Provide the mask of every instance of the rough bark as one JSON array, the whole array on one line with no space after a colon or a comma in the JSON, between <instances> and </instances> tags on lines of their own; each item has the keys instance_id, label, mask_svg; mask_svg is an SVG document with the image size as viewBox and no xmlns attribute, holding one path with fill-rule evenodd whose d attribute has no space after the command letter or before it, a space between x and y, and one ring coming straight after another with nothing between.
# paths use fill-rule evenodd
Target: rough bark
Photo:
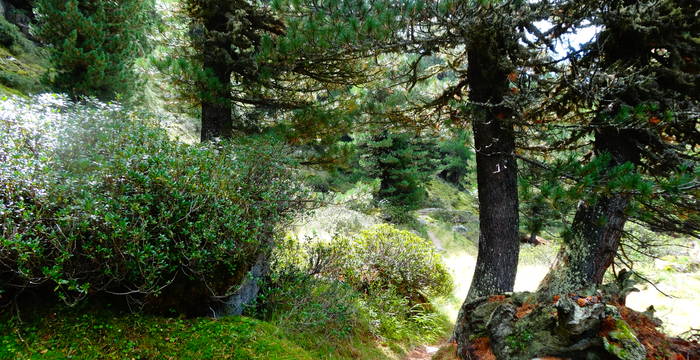
<instances>
[{"instance_id":1,"label":"rough bark","mask_svg":"<svg viewBox=\"0 0 700 360\"><path fill-rule=\"evenodd\" d=\"M232 105L230 98L231 78L232 71L228 70L226 64L221 64L215 61L205 61L205 68L210 69L215 76L219 84L213 89L209 89L209 93L204 96L201 107L201 141L209 141L218 138L230 138L233 130Z\"/></svg>"},{"instance_id":2,"label":"rough bark","mask_svg":"<svg viewBox=\"0 0 700 360\"><path fill-rule=\"evenodd\" d=\"M551 293L569 293L593 288L601 284L606 271L613 262L618 250L623 228L627 218L624 212L629 202L629 198L620 194L601 198L594 204L581 203L577 210L570 235L566 239L559 252L555 263L540 285L540 290Z\"/></svg>"},{"instance_id":3,"label":"rough bark","mask_svg":"<svg viewBox=\"0 0 700 360\"><path fill-rule=\"evenodd\" d=\"M514 157L515 145L514 127L512 121L512 111L502 106L504 95L508 90L508 82L507 77L511 70L503 65L505 56L503 40L496 35L472 42L468 54L468 76L470 90L469 97L474 103L494 104L479 106L472 122L476 155L480 229L479 248L475 270L469 293L468 299L491 294L513 291L519 252L517 172L517 165Z\"/></svg>"},{"instance_id":4,"label":"rough bark","mask_svg":"<svg viewBox=\"0 0 700 360\"><path fill-rule=\"evenodd\" d=\"M468 339L463 328L470 322L469 313L463 309L473 300L488 295L512 291L515 280L519 252L517 166L515 158L515 135L512 120L513 112L503 105L503 99L508 90L508 74L513 70L508 62L506 50L508 45L507 30L486 26L480 29L474 29L473 33L480 36L468 41L468 72L469 100L477 105L472 120L476 158L480 231L477 261L469 292L457 318L454 337L460 349L468 346Z\"/></svg>"},{"instance_id":5,"label":"rough bark","mask_svg":"<svg viewBox=\"0 0 700 360\"><path fill-rule=\"evenodd\" d=\"M500 120L485 110L481 119L476 119L473 124L476 153L480 230L479 247L476 266L468 297L472 299L481 296L511 291L513 290L519 252L517 177L517 166L513 154L515 145L512 125Z\"/></svg>"},{"instance_id":6,"label":"rough bark","mask_svg":"<svg viewBox=\"0 0 700 360\"><path fill-rule=\"evenodd\" d=\"M540 290L551 293L566 293L590 289L600 285L606 271L613 262L619 247L623 229L628 217L625 212L630 202L630 196L626 194L614 193L597 197L588 202L582 202L577 209L570 234L565 240L550 271L540 284ZM622 130L607 127L598 131L595 136L594 150L597 154L608 153L612 157L607 169L611 169L627 162L638 163L640 154L633 137Z\"/></svg>"}]
</instances>

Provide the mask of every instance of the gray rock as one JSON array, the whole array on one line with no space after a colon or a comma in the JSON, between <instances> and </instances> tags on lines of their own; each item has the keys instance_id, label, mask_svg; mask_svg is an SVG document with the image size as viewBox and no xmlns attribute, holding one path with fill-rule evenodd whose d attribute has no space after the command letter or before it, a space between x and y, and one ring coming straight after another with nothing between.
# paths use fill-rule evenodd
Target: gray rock
<instances>
[{"instance_id":1,"label":"gray rock","mask_svg":"<svg viewBox=\"0 0 700 360\"><path fill-rule=\"evenodd\" d=\"M469 231L467 227L463 225L456 225L452 227L452 231L457 233L464 234L466 235L468 232Z\"/></svg>"},{"instance_id":2,"label":"gray rock","mask_svg":"<svg viewBox=\"0 0 700 360\"><path fill-rule=\"evenodd\" d=\"M562 296L557 303L556 306L561 327L568 333L574 335L579 335L598 327L605 314L605 305L601 303L591 304L584 306L580 306L567 296Z\"/></svg>"},{"instance_id":3,"label":"gray rock","mask_svg":"<svg viewBox=\"0 0 700 360\"><path fill-rule=\"evenodd\" d=\"M257 297L260 289L260 283L263 277L269 273L269 253L263 252L258 257L256 262L248 273L238 289L226 300L224 305L220 312L215 314L215 316L220 316L241 315L247 306L251 304Z\"/></svg>"}]
</instances>

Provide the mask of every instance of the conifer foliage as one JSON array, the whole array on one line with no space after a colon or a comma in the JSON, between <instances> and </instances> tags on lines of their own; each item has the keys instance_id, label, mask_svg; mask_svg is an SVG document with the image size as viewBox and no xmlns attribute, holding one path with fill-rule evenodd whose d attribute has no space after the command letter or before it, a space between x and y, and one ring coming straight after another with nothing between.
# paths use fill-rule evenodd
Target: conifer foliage
<instances>
[{"instance_id":1,"label":"conifer foliage","mask_svg":"<svg viewBox=\"0 0 700 360\"><path fill-rule=\"evenodd\" d=\"M407 133L393 133L386 130L372 136L366 141L361 144L363 155L360 162L369 174L380 179L379 199L388 201L391 205L409 208L415 208L424 198L426 193L423 185L437 169L436 144Z\"/></svg>"},{"instance_id":2,"label":"conifer foliage","mask_svg":"<svg viewBox=\"0 0 700 360\"><path fill-rule=\"evenodd\" d=\"M41 40L49 45L52 66L54 73L50 80L57 91L65 92L74 97L85 95L94 96L104 100L114 99L119 93L128 93L135 79L132 66L144 47L146 30L149 22L148 10L152 8L153 3L149 0L118 0L114 1L100 0L37 0L35 6L37 17L36 33Z\"/></svg>"}]
</instances>

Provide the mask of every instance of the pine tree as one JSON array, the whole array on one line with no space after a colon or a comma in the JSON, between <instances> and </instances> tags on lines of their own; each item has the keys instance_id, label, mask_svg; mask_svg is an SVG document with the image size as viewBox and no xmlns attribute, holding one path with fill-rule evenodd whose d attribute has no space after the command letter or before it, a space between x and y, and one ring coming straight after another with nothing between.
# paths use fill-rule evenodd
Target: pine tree
<instances>
[{"instance_id":1,"label":"pine tree","mask_svg":"<svg viewBox=\"0 0 700 360\"><path fill-rule=\"evenodd\" d=\"M37 17L36 35L44 42L49 44L50 58L53 70L53 75L50 80L56 90L67 93L73 97L85 95L95 96L103 100L113 99L119 94L128 94L133 88L136 76L133 71L133 65L137 57L143 54L146 38L146 33L153 4L151 0L120 0L116 1L98 0L37 0L35 6Z\"/></svg>"},{"instance_id":2,"label":"pine tree","mask_svg":"<svg viewBox=\"0 0 700 360\"><path fill-rule=\"evenodd\" d=\"M316 11L321 7L334 7L335 2L274 1L268 4L242 0L234 1L188 0L183 2L183 10L189 29L189 41L174 58L161 61L161 68L166 69L182 94L194 105L202 107L202 140L231 137L234 131L248 132L284 121L297 135L310 137L296 130L320 128L327 130L335 125L334 120L345 121L347 113L353 112L354 103L348 99L350 85L366 83L377 71L368 67L371 62L365 47L352 48L359 37L352 25L363 27L365 20L347 13Z\"/></svg>"},{"instance_id":3,"label":"pine tree","mask_svg":"<svg viewBox=\"0 0 700 360\"><path fill-rule=\"evenodd\" d=\"M388 201L390 205L410 210L415 209L425 197L426 193L424 185L436 171L438 167L437 150L435 143L414 134L390 132L386 130L371 136L365 141L360 144L361 164L369 176L379 178L381 182L378 195L380 200Z\"/></svg>"},{"instance_id":4,"label":"pine tree","mask_svg":"<svg viewBox=\"0 0 700 360\"><path fill-rule=\"evenodd\" d=\"M570 71L559 84L556 111L575 121L576 127L568 144L579 143L588 135L594 139L589 146L591 161L583 167L571 166L580 182L578 194L580 202L555 265L541 285L542 290L559 293L589 289L601 284L605 272L618 254L626 222L631 219L654 230L681 233L698 237L700 233L700 209L697 202L700 158L696 150L700 143L700 134L697 127L699 109L698 48L696 40L700 34L695 13L700 10L698 2L668 0L659 2L645 1L632 3L621 1L609 2L590 15L593 21L604 25L605 29L586 50L585 55L571 64ZM581 108L594 109L590 112L580 112ZM592 78L586 74L600 74Z\"/></svg>"}]
</instances>

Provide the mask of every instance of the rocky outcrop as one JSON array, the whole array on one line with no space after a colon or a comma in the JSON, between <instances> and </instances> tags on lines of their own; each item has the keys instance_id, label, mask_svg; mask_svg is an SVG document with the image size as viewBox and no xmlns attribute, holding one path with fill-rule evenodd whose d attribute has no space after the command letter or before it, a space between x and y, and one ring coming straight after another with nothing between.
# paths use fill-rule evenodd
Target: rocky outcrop
<instances>
[{"instance_id":1,"label":"rocky outcrop","mask_svg":"<svg viewBox=\"0 0 700 360\"><path fill-rule=\"evenodd\" d=\"M652 345L646 340L664 337L660 333L648 337L649 329L635 327L644 315L633 311L619 304L605 302L609 298L600 294L589 296L570 294L552 296L539 293L511 293L507 294L480 298L463 305L455 331L455 336L458 346L458 354L461 359L499 359L528 360L538 358L550 358L594 360L598 359L645 360L649 351L659 352L659 344ZM666 347L662 351L667 358L676 359L675 354L679 354L685 360L696 359L688 349L698 349L698 344L685 342L686 348L681 349L670 340L663 343ZM654 323L650 320L644 324Z\"/></svg>"},{"instance_id":2,"label":"rocky outcrop","mask_svg":"<svg viewBox=\"0 0 700 360\"><path fill-rule=\"evenodd\" d=\"M0 16L2 16L10 23L16 25L25 36L30 39L34 39L30 32L30 26L33 20L33 14L32 10L33 6L33 1L29 0L0 0Z\"/></svg>"}]
</instances>

